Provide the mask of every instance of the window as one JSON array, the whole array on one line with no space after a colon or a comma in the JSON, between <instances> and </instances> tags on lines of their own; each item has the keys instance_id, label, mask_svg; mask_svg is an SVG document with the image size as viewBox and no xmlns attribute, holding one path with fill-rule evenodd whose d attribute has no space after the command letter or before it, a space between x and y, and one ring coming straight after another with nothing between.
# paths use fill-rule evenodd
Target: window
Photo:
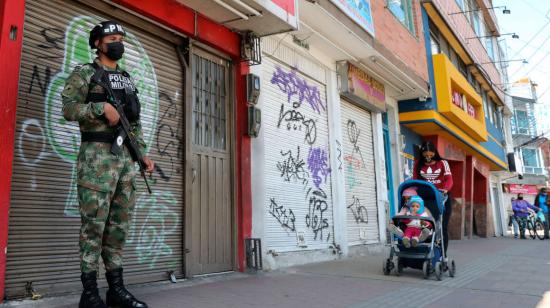
<instances>
[{"instance_id":1,"label":"window","mask_svg":"<svg viewBox=\"0 0 550 308\"><path fill-rule=\"evenodd\" d=\"M534 167L539 167L537 151L538 150L534 149L523 148L522 151L523 163L525 166Z\"/></svg>"},{"instance_id":2,"label":"window","mask_svg":"<svg viewBox=\"0 0 550 308\"><path fill-rule=\"evenodd\" d=\"M495 110L493 102L488 98L487 99L488 111L488 115L487 115L489 119L492 124L495 124L495 120L494 116ZM485 90L484 93L486 93Z\"/></svg>"},{"instance_id":3,"label":"window","mask_svg":"<svg viewBox=\"0 0 550 308\"><path fill-rule=\"evenodd\" d=\"M414 19L413 17L412 0L387 0L387 6L394 15L411 33L415 34Z\"/></svg>"},{"instance_id":4,"label":"window","mask_svg":"<svg viewBox=\"0 0 550 308\"><path fill-rule=\"evenodd\" d=\"M461 9L462 10L464 11L465 9L465 5L464 0L455 0L457 4Z\"/></svg>"},{"instance_id":5,"label":"window","mask_svg":"<svg viewBox=\"0 0 550 308\"><path fill-rule=\"evenodd\" d=\"M493 42L493 37L486 37L484 41L484 45L489 56L492 61L495 61L495 54ZM488 36L491 32L489 29L485 28L485 32Z\"/></svg>"},{"instance_id":6,"label":"window","mask_svg":"<svg viewBox=\"0 0 550 308\"><path fill-rule=\"evenodd\" d=\"M228 102L227 83L227 72L225 67L215 62L197 55L193 55L193 77L192 81L193 85L193 144L201 146L211 148L218 150L226 150L227 142L227 106Z\"/></svg>"},{"instance_id":7,"label":"window","mask_svg":"<svg viewBox=\"0 0 550 308\"><path fill-rule=\"evenodd\" d=\"M498 126L498 118L499 108L497 104L492 100L490 100L490 101L492 105L493 111L492 115L493 117L493 122L497 128Z\"/></svg>"},{"instance_id":8,"label":"window","mask_svg":"<svg viewBox=\"0 0 550 308\"><path fill-rule=\"evenodd\" d=\"M497 129L499 129L504 135L503 123L502 108L498 108L498 106L495 113L496 115L496 125Z\"/></svg>"},{"instance_id":9,"label":"window","mask_svg":"<svg viewBox=\"0 0 550 308\"><path fill-rule=\"evenodd\" d=\"M482 30L483 20L481 12L479 7L476 2L476 0L466 0L467 8L466 6L466 11L470 11L469 14L469 21L473 28L477 36L482 36Z\"/></svg>"},{"instance_id":10,"label":"window","mask_svg":"<svg viewBox=\"0 0 550 308\"><path fill-rule=\"evenodd\" d=\"M458 58L458 68L461 73L462 73L465 78L467 78L468 72L466 65L459 56Z\"/></svg>"},{"instance_id":11,"label":"window","mask_svg":"<svg viewBox=\"0 0 550 308\"><path fill-rule=\"evenodd\" d=\"M441 53L441 50L439 42L432 33L430 33L431 49L432 55Z\"/></svg>"},{"instance_id":12,"label":"window","mask_svg":"<svg viewBox=\"0 0 550 308\"><path fill-rule=\"evenodd\" d=\"M515 110L515 115L516 133L521 134L529 134L529 120L526 111L519 110Z\"/></svg>"},{"instance_id":13,"label":"window","mask_svg":"<svg viewBox=\"0 0 550 308\"><path fill-rule=\"evenodd\" d=\"M489 113L490 113L488 104L486 92L484 91L483 90L481 94L483 105L484 110L485 114L485 117L489 118Z\"/></svg>"}]
</instances>

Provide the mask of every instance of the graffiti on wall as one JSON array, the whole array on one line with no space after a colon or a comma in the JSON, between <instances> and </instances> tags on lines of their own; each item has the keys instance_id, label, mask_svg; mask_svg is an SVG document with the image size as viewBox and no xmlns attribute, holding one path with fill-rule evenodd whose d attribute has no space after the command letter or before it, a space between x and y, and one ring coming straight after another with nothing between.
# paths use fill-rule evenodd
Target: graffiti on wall
<instances>
[{"instance_id":1,"label":"graffiti on wall","mask_svg":"<svg viewBox=\"0 0 550 308\"><path fill-rule=\"evenodd\" d=\"M287 95L287 101L296 107L296 104L300 105L305 101L318 115L322 111L326 111L325 103L321 100L321 96L317 87L313 85L309 85L305 79L300 78L297 74L296 70L292 70L289 72L285 72L281 67L277 67L271 78L271 83L278 86L281 91L282 92Z\"/></svg>"},{"instance_id":2,"label":"graffiti on wall","mask_svg":"<svg viewBox=\"0 0 550 308\"><path fill-rule=\"evenodd\" d=\"M344 120L343 124L344 130L344 140L346 145L344 149L345 178L348 227L348 231L355 232L356 230L360 232L350 234L350 240L353 241L363 238L360 234L362 228L372 222L369 219L369 213L367 209L367 205L376 199L376 195L371 195L371 191L366 190L370 188L361 181L366 181L368 177L374 177L374 170L369 170L363 153L361 147L369 146L370 141L361 129L369 129L367 125L361 126L362 122L356 121L358 119L352 116ZM373 155L369 153L366 155Z\"/></svg>"},{"instance_id":3,"label":"graffiti on wall","mask_svg":"<svg viewBox=\"0 0 550 308\"><path fill-rule=\"evenodd\" d=\"M173 254L173 249L167 242L170 236L176 234L180 220L179 215L171 209L177 205L177 200L171 192L154 191L153 195L142 194L136 203L135 211L145 211L147 215L144 221L140 224L137 219L137 215L133 215L133 220L129 232L127 243L136 243L136 250L138 257L139 263L148 263L149 268L154 268L158 259Z\"/></svg>"},{"instance_id":4,"label":"graffiti on wall","mask_svg":"<svg viewBox=\"0 0 550 308\"><path fill-rule=\"evenodd\" d=\"M300 77L295 69L289 71L277 66L270 79L271 84L276 86L286 100L281 104L278 117L275 124L276 129L286 130L295 137L288 140L302 140L299 144L293 144L289 141L288 145L279 151L280 155L274 167L279 173L281 180L281 190L285 187L285 183L298 184L304 189L304 202L299 204L287 202L283 205L278 203L279 199L272 196L268 199L269 213L286 232L295 234L300 225L311 232L311 239L328 242L331 238L331 214L329 205L330 177L332 170L330 166L328 144L321 144L318 134L318 125L322 116L326 116L326 105L317 86ZM342 157L341 147L338 158L341 171Z\"/></svg>"}]
</instances>

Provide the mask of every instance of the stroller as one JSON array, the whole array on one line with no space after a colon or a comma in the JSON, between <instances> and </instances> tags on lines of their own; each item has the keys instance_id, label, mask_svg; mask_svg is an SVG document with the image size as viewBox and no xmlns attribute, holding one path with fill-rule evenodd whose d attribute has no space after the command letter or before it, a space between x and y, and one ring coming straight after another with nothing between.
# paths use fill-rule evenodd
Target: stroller
<instances>
[{"instance_id":1,"label":"stroller","mask_svg":"<svg viewBox=\"0 0 550 308\"><path fill-rule=\"evenodd\" d=\"M421 219L432 223L433 228L432 233L423 243L418 243L417 247L410 247L408 248L403 245L402 240L395 235L390 235L391 249L389 257L384 262L383 273L388 276L393 269L399 277L405 268L421 269L426 280L433 272L437 280L441 280L444 273L447 272L450 277L454 277L456 269L454 260L448 259L445 261L442 225L442 221L445 208L444 204L446 199L433 184L424 181L414 180L409 180L404 182L400 185L398 190L399 202L399 211L403 206L402 194L405 189L412 187L417 187L417 193L424 201L424 205L431 213L433 217L423 217L400 215L395 216L392 218L394 225L400 227L402 231L406 227L402 221L405 219Z\"/></svg>"}]
</instances>

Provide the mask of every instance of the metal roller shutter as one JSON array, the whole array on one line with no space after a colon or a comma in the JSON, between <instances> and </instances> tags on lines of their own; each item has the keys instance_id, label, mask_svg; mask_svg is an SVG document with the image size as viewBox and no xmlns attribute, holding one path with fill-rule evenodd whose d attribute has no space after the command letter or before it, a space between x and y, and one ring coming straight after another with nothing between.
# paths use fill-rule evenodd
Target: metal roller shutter
<instances>
[{"instance_id":1,"label":"metal roller shutter","mask_svg":"<svg viewBox=\"0 0 550 308\"><path fill-rule=\"evenodd\" d=\"M18 103L7 259L6 293L8 297L24 296L26 282L31 281L39 293L65 292L80 289L78 243L80 223L75 183L76 167L75 162L80 136L76 122L67 123L62 116L60 94L67 76L77 64L91 62L94 56L87 45L89 30L100 21L110 18L85 6L63 1L35 1L27 1ZM121 64L133 77L138 88L142 107L142 122L149 153L160 168L155 173L151 182L154 195L147 195L142 180L138 179L137 201L124 254L125 277L128 283L155 281L166 279L170 270L180 277L183 272L182 250L183 234L182 224L183 202L183 103L183 74L175 46L151 34L126 25L127 35L125 43L126 53Z\"/></svg>"},{"instance_id":2,"label":"metal roller shutter","mask_svg":"<svg viewBox=\"0 0 550 308\"><path fill-rule=\"evenodd\" d=\"M325 85L267 56L263 59L262 94L264 104L262 108L264 122L262 131L265 135L265 143L266 217L266 247L279 252L305 249L324 249L333 243L333 214L331 182L331 173L328 144L328 123ZM302 233L306 244L298 246L297 236Z\"/></svg>"},{"instance_id":3,"label":"metal roller shutter","mask_svg":"<svg viewBox=\"0 0 550 308\"><path fill-rule=\"evenodd\" d=\"M379 242L378 216L376 191L373 140L373 133L371 113L346 101L341 101L342 113L341 120L343 136L343 148L347 217L347 231L348 241L350 245Z\"/></svg>"}]
</instances>

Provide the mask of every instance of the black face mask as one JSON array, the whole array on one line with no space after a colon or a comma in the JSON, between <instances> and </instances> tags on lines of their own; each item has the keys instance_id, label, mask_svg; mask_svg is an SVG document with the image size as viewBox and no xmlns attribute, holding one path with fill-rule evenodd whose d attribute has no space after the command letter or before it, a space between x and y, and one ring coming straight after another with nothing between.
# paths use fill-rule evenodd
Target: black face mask
<instances>
[{"instance_id":1,"label":"black face mask","mask_svg":"<svg viewBox=\"0 0 550 308\"><path fill-rule=\"evenodd\" d=\"M114 61L117 61L122 58L122 56L124 52L124 46L122 42L112 42L107 44L106 43L107 49L106 53L105 54L108 58Z\"/></svg>"},{"instance_id":2,"label":"black face mask","mask_svg":"<svg viewBox=\"0 0 550 308\"><path fill-rule=\"evenodd\" d=\"M519 200L523 200L523 196L519 196L518 199Z\"/></svg>"}]
</instances>

